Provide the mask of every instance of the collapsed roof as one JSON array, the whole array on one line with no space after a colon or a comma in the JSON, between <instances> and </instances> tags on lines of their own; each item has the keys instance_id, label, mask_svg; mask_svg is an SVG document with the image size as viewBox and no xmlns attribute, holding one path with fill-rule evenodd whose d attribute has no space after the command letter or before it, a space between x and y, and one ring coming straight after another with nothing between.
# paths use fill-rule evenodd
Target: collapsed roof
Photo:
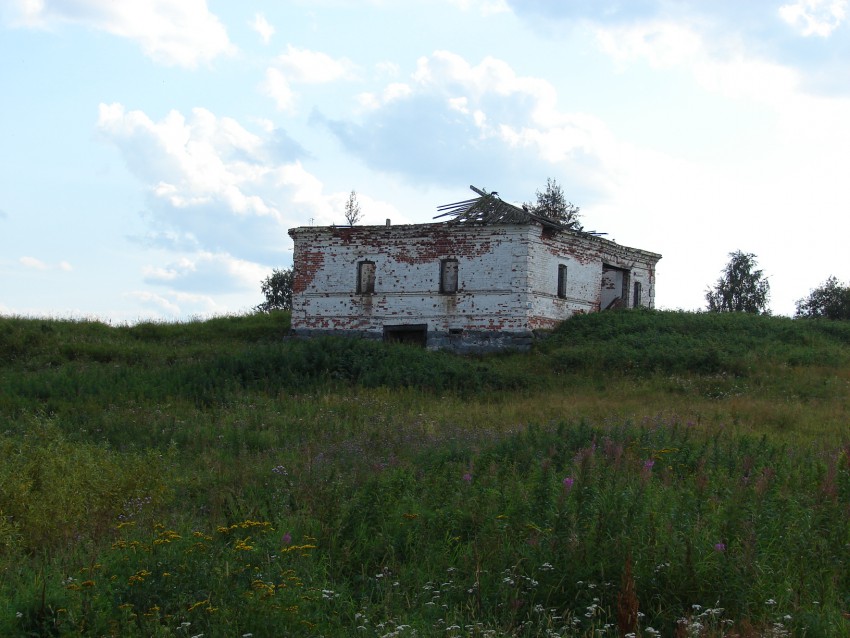
<instances>
[{"instance_id":1,"label":"collapsed roof","mask_svg":"<svg viewBox=\"0 0 850 638\"><path fill-rule=\"evenodd\" d=\"M454 217L449 223L480 224L527 224L533 221L552 229L586 233L592 235L601 235L602 233L584 231L569 224L565 224L543 215L533 212L525 205L519 207L502 200L495 191L489 193L471 185L470 189L478 195L478 197L449 204L438 206L439 215L434 218Z\"/></svg>"}]
</instances>

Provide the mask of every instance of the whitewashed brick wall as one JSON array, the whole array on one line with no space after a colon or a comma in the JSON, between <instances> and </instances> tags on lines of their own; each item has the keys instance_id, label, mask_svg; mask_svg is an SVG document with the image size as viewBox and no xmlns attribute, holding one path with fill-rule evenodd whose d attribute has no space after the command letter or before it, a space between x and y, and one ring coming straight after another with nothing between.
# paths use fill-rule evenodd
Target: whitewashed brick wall
<instances>
[{"instance_id":1,"label":"whitewashed brick wall","mask_svg":"<svg viewBox=\"0 0 850 638\"><path fill-rule=\"evenodd\" d=\"M510 225L424 224L395 226L305 227L289 230L295 242L292 330L304 334L329 331L351 331L379 336L386 325L427 324L429 335L465 332L528 334L535 329L550 328L577 312L597 311L605 300L602 290L603 264L622 269L629 278L629 308L635 280L642 283L641 305L652 307L654 300L654 267L660 255L620 246L604 239L548 230L536 224ZM454 294L439 293L441 260L458 260L458 291ZM371 260L375 265L374 294L357 294L358 263ZM567 290L564 299L557 296L558 264L567 265Z\"/></svg>"}]
</instances>

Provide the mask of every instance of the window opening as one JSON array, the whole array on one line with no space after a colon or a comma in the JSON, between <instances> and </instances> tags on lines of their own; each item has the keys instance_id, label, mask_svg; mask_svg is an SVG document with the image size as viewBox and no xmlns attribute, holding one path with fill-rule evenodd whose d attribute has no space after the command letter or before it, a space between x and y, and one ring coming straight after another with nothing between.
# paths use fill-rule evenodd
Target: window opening
<instances>
[{"instance_id":1,"label":"window opening","mask_svg":"<svg viewBox=\"0 0 850 638\"><path fill-rule=\"evenodd\" d=\"M558 267L557 294L558 298L564 298L567 296L566 292L567 288L567 266L561 263Z\"/></svg>"},{"instance_id":2,"label":"window opening","mask_svg":"<svg viewBox=\"0 0 850 638\"><path fill-rule=\"evenodd\" d=\"M457 259L445 259L441 261L440 282L440 292L444 294L455 294L458 289L458 263Z\"/></svg>"},{"instance_id":3,"label":"window opening","mask_svg":"<svg viewBox=\"0 0 850 638\"><path fill-rule=\"evenodd\" d=\"M633 307L636 308L640 307L642 304L642 286L641 282L634 282L634 288Z\"/></svg>"},{"instance_id":4,"label":"window opening","mask_svg":"<svg viewBox=\"0 0 850 638\"><path fill-rule=\"evenodd\" d=\"M375 263L371 261L362 261L358 263L357 293L362 295L373 294L375 290Z\"/></svg>"},{"instance_id":5,"label":"window opening","mask_svg":"<svg viewBox=\"0 0 850 638\"><path fill-rule=\"evenodd\" d=\"M424 347L427 345L427 324L413 324L411 325L385 325L383 328L383 337L386 342L402 343Z\"/></svg>"}]
</instances>

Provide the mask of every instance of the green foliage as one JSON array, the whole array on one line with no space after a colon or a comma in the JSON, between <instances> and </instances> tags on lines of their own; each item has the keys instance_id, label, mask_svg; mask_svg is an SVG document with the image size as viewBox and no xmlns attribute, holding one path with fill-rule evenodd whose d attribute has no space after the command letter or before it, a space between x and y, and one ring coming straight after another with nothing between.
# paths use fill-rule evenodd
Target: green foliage
<instances>
[{"instance_id":1,"label":"green foliage","mask_svg":"<svg viewBox=\"0 0 850 638\"><path fill-rule=\"evenodd\" d=\"M582 231L580 220L581 215L579 207L567 201L561 187L555 179L547 178L545 191L537 191L535 204L525 204L532 212L554 220L572 229Z\"/></svg>"},{"instance_id":2,"label":"green foliage","mask_svg":"<svg viewBox=\"0 0 850 638\"><path fill-rule=\"evenodd\" d=\"M798 300L796 304L796 318L824 318L834 320L850 320L850 286L842 286L834 276L830 276L822 285L812 290L807 298Z\"/></svg>"},{"instance_id":3,"label":"green foliage","mask_svg":"<svg viewBox=\"0 0 850 638\"><path fill-rule=\"evenodd\" d=\"M735 312L768 313L769 282L760 269L756 269L757 263L756 256L751 253L745 253L739 250L729 254L730 260L713 288L707 289L705 297L710 311L719 312Z\"/></svg>"},{"instance_id":4,"label":"green foliage","mask_svg":"<svg viewBox=\"0 0 850 638\"><path fill-rule=\"evenodd\" d=\"M749 375L757 373L768 365L780 366L814 364L838 367L850 365L850 327L822 325L747 313L669 312L641 309L577 315L562 323L549 339L539 346L555 371L614 374L676 373Z\"/></svg>"},{"instance_id":5,"label":"green foliage","mask_svg":"<svg viewBox=\"0 0 850 638\"><path fill-rule=\"evenodd\" d=\"M71 548L84 541L97 541L108 537L115 520L158 511L170 501L171 491L167 484L168 471L162 455L151 453L119 454L106 446L68 441L55 424L49 419L35 417L28 420L26 434L22 437L3 436L0 441L0 547L10 551L41 552Z\"/></svg>"},{"instance_id":6,"label":"green foliage","mask_svg":"<svg viewBox=\"0 0 850 638\"><path fill-rule=\"evenodd\" d=\"M112 327L101 324L0 318L4 355L0 372L0 635L169 636L193 635L316 636L382 636L619 636L617 606L631 574L640 635L768 635L845 636L850 586L850 542L844 522L850 493L847 421L850 323L802 321L742 313L674 313L640 309L575 316L529 353L470 358L357 339L284 340L288 313L223 318L205 322Z\"/></svg>"},{"instance_id":7,"label":"green foliage","mask_svg":"<svg viewBox=\"0 0 850 638\"><path fill-rule=\"evenodd\" d=\"M262 281L261 286L261 290L266 300L255 308L262 312L270 312L276 310L291 310L292 306L292 292L294 272L292 267L285 269L274 269L272 274Z\"/></svg>"}]
</instances>

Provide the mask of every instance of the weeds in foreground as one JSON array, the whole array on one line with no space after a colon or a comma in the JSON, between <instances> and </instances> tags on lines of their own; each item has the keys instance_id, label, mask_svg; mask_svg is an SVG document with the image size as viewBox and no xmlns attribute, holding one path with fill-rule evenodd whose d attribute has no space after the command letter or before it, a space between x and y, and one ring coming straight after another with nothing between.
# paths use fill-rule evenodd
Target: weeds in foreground
<instances>
[{"instance_id":1,"label":"weeds in foreground","mask_svg":"<svg viewBox=\"0 0 850 638\"><path fill-rule=\"evenodd\" d=\"M0 319L0 635L183 636L700 636L845 636L850 628L850 534L846 525L850 492L845 331L765 319L740 325L726 343L718 335L733 324L703 325L723 366L702 371L687 361L665 363L652 352L653 331L668 334L668 359L689 340L700 317L620 313L576 322L573 336L557 335L537 353L474 360L353 342L279 343L279 326L269 317L226 320L192 326L144 325L131 328ZM629 343L629 364L614 374L604 349L599 364L566 353L571 338Z\"/></svg>"},{"instance_id":2,"label":"weeds in foreground","mask_svg":"<svg viewBox=\"0 0 850 638\"><path fill-rule=\"evenodd\" d=\"M115 501L108 534L99 526L74 528L85 548L69 551L65 532L58 533L53 552L34 555L27 541L41 526L46 511L3 517L16 528L16 539L6 545L2 585L11 623L0 628L5 635L50 631L91 635L170 635L183 627L211 635L275 635L284 626L289 635L342 635L359 626L363 635L456 635L460 636L717 635L842 635L847 629L842 613L850 603L850 538L843 522L850 499L850 469L846 448L789 449L762 439L699 430L670 418L604 426L583 423L521 428L513 432L482 431L448 439L427 436L417 424L393 423L400 435L394 442L336 445L293 456L283 451L252 470L253 458L233 459L237 466L226 487L237 496L211 520L202 514L216 497L176 472L169 481L175 499L166 507L141 493L129 504L123 495ZM13 571L11 560L36 560L43 571ZM99 484L76 484L81 498L98 497ZM220 480L208 475L199 479L224 489ZM262 508L264 519L250 518Z\"/></svg>"}]
</instances>

